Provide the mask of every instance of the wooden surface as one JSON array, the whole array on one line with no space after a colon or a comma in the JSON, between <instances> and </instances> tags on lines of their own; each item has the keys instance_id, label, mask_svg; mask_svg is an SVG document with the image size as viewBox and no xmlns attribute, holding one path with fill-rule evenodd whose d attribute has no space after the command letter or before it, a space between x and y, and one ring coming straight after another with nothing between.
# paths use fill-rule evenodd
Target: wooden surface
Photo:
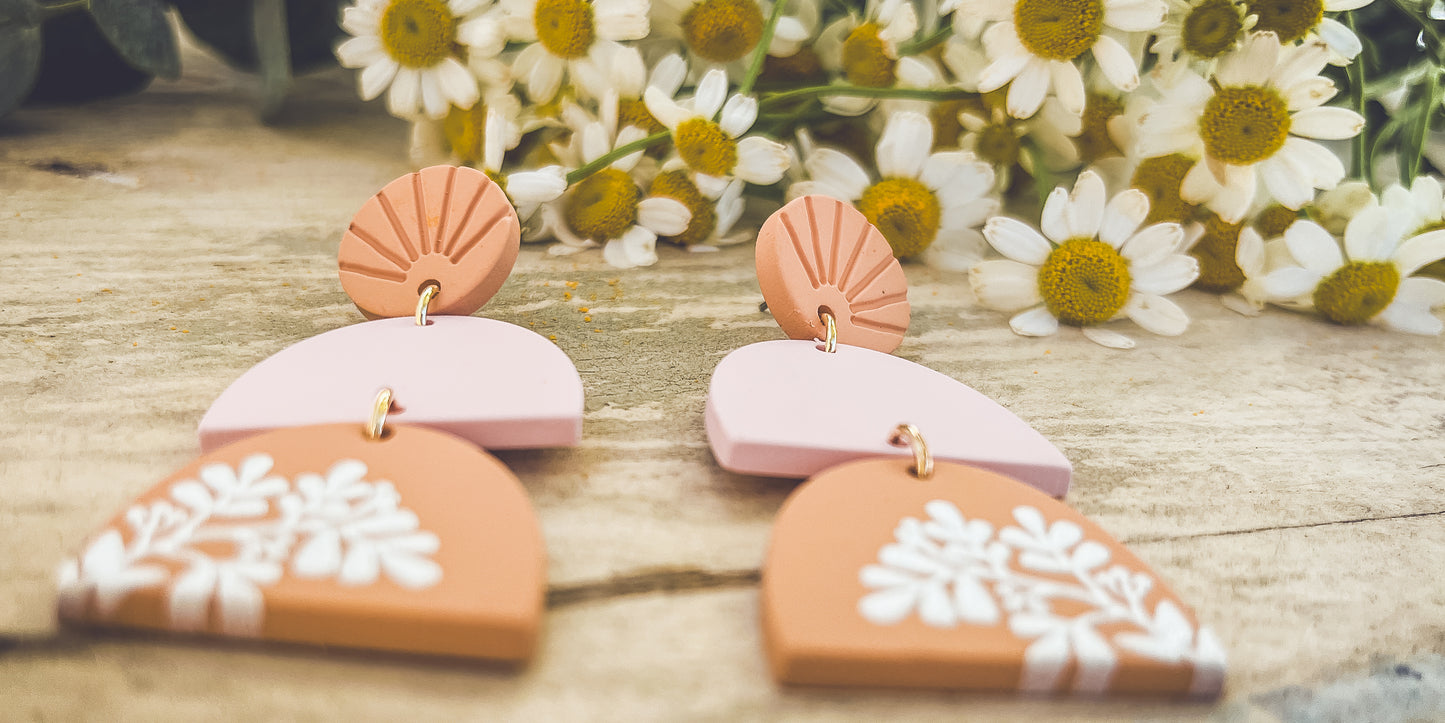
<instances>
[{"instance_id":1,"label":"wooden surface","mask_svg":"<svg viewBox=\"0 0 1445 723\"><path fill-rule=\"evenodd\" d=\"M1278 310L1246 320L1196 291L1181 294L1195 326L1177 340L1136 333L1140 347L1127 353L1099 348L1069 329L1051 340L1015 337L1002 315L974 306L964 277L908 265L915 321L898 354L960 379L1007 406L1054 441L1076 466L1069 502L1125 541L1213 626L1231 653L1228 697L1217 706L1034 701L935 693L779 689L768 679L758 641L755 583L771 520L794 483L728 474L713 464L701 423L710 370L729 349L782 335L762 312L748 245L712 255L664 249L657 267L618 272L594 253L560 259L526 246L511 278L482 314L551 334L579 367L587 392L584 440L578 449L501 454L523 480L539 513L550 556L550 605L541 655L524 671L263 646L227 646L55 630L53 571L58 561L120 507L196 454L195 426L210 401L247 368L290 343L361 320L336 281L335 254L341 232L360 202L406 167L406 126L356 99L347 73L302 80L283 125L264 128L253 119L248 81L191 52L185 79L133 96L74 108L28 109L0 122L0 698L4 720L303 719L997 719L1186 718L1315 720L1296 701L1380 673L1416 697L1433 678L1420 672L1445 646L1445 348L1440 340L1332 326Z\"/></svg>"}]
</instances>

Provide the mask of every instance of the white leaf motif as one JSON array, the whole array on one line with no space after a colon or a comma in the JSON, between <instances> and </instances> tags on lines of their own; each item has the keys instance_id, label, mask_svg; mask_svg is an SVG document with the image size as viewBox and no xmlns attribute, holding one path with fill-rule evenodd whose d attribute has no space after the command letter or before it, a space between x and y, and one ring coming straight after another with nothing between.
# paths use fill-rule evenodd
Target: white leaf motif
<instances>
[{"instance_id":1,"label":"white leaf motif","mask_svg":"<svg viewBox=\"0 0 1445 723\"><path fill-rule=\"evenodd\" d=\"M193 565L176 580L170 588L168 606L172 629L187 631L197 631L205 629L208 620L210 603L218 578L218 571L216 565L208 560Z\"/></svg>"}]
</instances>

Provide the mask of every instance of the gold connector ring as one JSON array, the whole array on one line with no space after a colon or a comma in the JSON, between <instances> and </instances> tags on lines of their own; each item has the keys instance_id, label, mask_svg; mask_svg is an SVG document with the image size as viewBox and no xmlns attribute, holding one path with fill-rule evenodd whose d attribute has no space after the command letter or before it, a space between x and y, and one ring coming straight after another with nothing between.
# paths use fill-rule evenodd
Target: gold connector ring
<instances>
[{"instance_id":1,"label":"gold connector ring","mask_svg":"<svg viewBox=\"0 0 1445 723\"><path fill-rule=\"evenodd\" d=\"M375 399L371 415L365 430L366 437L373 441L380 440L384 434L386 417L392 405L393 393L390 388L383 388L378 393Z\"/></svg>"},{"instance_id":2,"label":"gold connector ring","mask_svg":"<svg viewBox=\"0 0 1445 723\"><path fill-rule=\"evenodd\" d=\"M415 311L415 320L417 326L426 326L428 313L430 304L435 297L440 291L440 286L435 283L428 283L421 291Z\"/></svg>"},{"instance_id":3,"label":"gold connector ring","mask_svg":"<svg viewBox=\"0 0 1445 723\"><path fill-rule=\"evenodd\" d=\"M934 465L933 458L924 439L919 431L914 425L905 423L897 426L889 437L888 442L895 446L907 446L911 448L914 458L914 463L910 470L918 479L927 479L932 475Z\"/></svg>"},{"instance_id":4,"label":"gold connector ring","mask_svg":"<svg viewBox=\"0 0 1445 723\"><path fill-rule=\"evenodd\" d=\"M829 311L820 309L819 316L825 327L824 351L828 353L835 353L837 348L838 327L835 316Z\"/></svg>"}]
</instances>

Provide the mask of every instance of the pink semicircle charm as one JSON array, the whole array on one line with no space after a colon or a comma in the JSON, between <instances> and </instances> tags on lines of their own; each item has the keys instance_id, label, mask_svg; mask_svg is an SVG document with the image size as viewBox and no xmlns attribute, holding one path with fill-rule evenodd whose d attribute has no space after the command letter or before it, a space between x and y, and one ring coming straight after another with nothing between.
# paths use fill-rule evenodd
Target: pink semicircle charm
<instances>
[{"instance_id":1,"label":"pink semicircle charm","mask_svg":"<svg viewBox=\"0 0 1445 723\"><path fill-rule=\"evenodd\" d=\"M835 353L823 352L816 341L785 340L750 344L731 353L715 369L707 398L706 429L717 462L732 472L767 476L805 478L841 463L867 458L908 456L910 452L887 443L891 431L900 423L911 423L921 430L935 459L973 465L1013 477L1054 497L1062 497L1068 488L1073 468L1063 454L1031 426L986 396L945 375L909 361L869 349L839 344Z\"/></svg>"},{"instance_id":2,"label":"pink semicircle charm","mask_svg":"<svg viewBox=\"0 0 1445 723\"><path fill-rule=\"evenodd\" d=\"M364 421L380 388L392 388L395 404L387 418L395 423L419 425L457 435L485 449L537 448L575 445L581 435L583 388L575 365L556 345L532 331L500 321L468 316L433 316L424 328L409 316L350 325L302 341L261 362L232 383L209 408L198 428L203 453L274 428Z\"/></svg>"}]
</instances>

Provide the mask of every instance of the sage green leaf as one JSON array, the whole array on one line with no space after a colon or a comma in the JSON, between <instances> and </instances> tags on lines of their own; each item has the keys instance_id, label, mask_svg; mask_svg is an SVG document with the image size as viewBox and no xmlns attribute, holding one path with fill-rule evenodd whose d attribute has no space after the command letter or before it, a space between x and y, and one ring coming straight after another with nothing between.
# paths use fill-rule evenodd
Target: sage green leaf
<instances>
[{"instance_id":1,"label":"sage green leaf","mask_svg":"<svg viewBox=\"0 0 1445 723\"><path fill-rule=\"evenodd\" d=\"M91 15L83 11L65 13L45 20L42 26L41 57L38 77L26 103L75 103L128 94L142 90L152 81L153 75L133 68L107 40Z\"/></svg>"},{"instance_id":2,"label":"sage green leaf","mask_svg":"<svg viewBox=\"0 0 1445 723\"><path fill-rule=\"evenodd\" d=\"M255 43L262 83L261 116L265 121L274 118L280 110L291 84L290 46L287 31L285 0L255 0L253 7L253 18L255 33Z\"/></svg>"},{"instance_id":3,"label":"sage green leaf","mask_svg":"<svg viewBox=\"0 0 1445 723\"><path fill-rule=\"evenodd\" d=\"M91 13L108 40L131 65L150 74L171 79L179 77L180 65L177 41L174 30L167 16L165 3L160 0L90 0Z\"/></svg>"},{"instance_id":4,"label":"sage green leaf","mask_svg":"<svg viewBox=\"0 0 1445 723\"><path fill-rule=\"evenodd\" d=\"M0 0L0 115L4 115L18 106L30 92L36 78L40 63L41 51L41 15L38 7L30 0Z\"/></svg>"},{"instance_id":5,"label":"sage green leaf","mask_svg":"<svg viewBox=\"0 0 1445 723\"><path fill-rule=\"evenodd\" d=\"M216 52L231 66L250 72L260 72L261 63L257 51L255 28L255 0L175 0L175 6L186 26L196 38ZM340 13L349 0L285 0L284 5L286 35L289 43L290 67L293 75L336 65L333 47L345 36L339 25Z\"/></svg>"}]
</instances>

